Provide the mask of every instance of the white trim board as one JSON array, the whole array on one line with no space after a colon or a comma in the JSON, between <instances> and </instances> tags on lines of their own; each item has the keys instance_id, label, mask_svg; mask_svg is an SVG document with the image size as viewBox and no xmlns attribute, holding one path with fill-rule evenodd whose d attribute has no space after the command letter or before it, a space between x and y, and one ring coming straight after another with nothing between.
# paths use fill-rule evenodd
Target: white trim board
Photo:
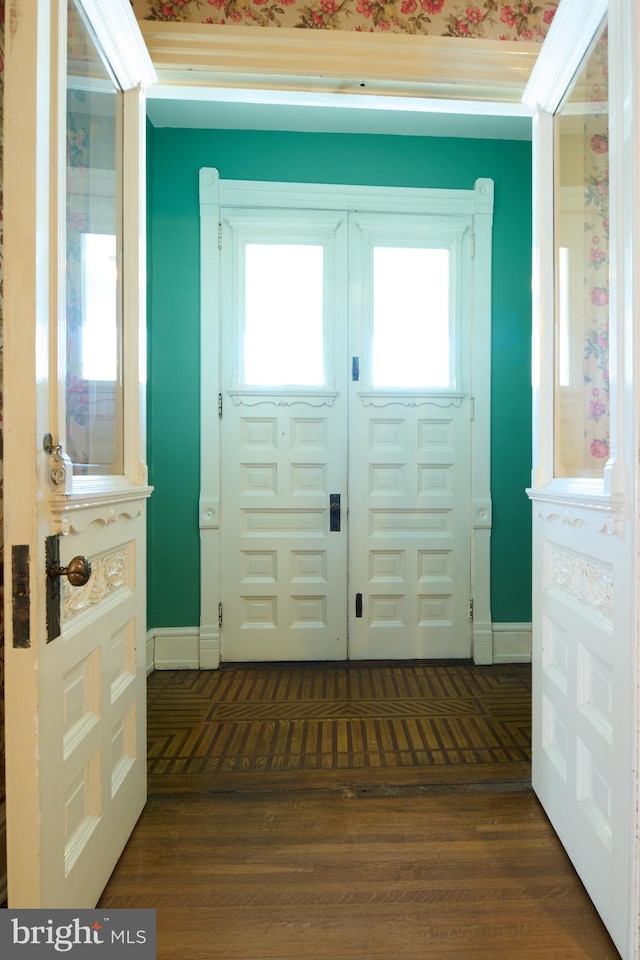
<instances>
[{"instance_id":1,"label":"white trim board","mask_svg":"<svg viewBox=\"0 0 640 960\"><path fill-rule=\"evenodd\" d=\"M180 627L178 628L154 628L147 633L147 675L157 670L194 669L214 669L220 664L206 661L199 652L199 648L204 644L198 627ZM532 637L532 624L527 622L492 623L493 650L492 659L493 664L516 663L531 663Z\"/></svg>"},{"instance_id":2,"label":"white trim board","mask_svg":"<svg viewBox=\"0 0 640 960\"><path fill-rule=\"evenodd\" d=\"M493 664L516 663L530 663L532 659L532 624L523 622L503 623L496 623L492 624L493 642Z\"/></svg>"},{"instance_id":3,"label":"white trim board","mask_svg":"<svg viewBox=\"0 0 640 960\"><path fill-rule=\"evenodd\" d=\"M161 627L151 631L154 650L153 662L155 670L201 669L199 650L199 627L177 627L171 628Z\"/></svg>"}]
</instances>

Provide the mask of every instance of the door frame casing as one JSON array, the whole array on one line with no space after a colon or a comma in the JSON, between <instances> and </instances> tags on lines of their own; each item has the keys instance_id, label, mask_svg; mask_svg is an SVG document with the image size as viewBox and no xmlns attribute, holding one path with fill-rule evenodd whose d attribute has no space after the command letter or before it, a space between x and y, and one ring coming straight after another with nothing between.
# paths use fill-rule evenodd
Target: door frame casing
<instances>
[{"instance_id":1,"label":"door frame casing","mask_svg":"<svg viewBox=\"0 0 640 960\"><path fill-rule=\"evenodd\" d=\"M474 611L472 627L472 651L475 664L493 663L493 642L490 609L490 535L491 527L490 454L491 284L491 238L493 214L493 181L485 178L477 179L474 190L452 190L311 185L221 180L214 167L200 170L201 314L201 489L199 507L201 554L201 609L199 633L199 669L216 669L221 663L221 637L219 617L221 570L220 515L220 435L218 401L220 394L220 207L256 208L282 205L282 199L296 207L346 209L356 205L359 211L437 214L469 214L475 238L472 290L471 345L472 366L470 392L474 400L471 448L471 589ZM274 203L276 190L280 204Z\"/></svg>"}]
</instances>

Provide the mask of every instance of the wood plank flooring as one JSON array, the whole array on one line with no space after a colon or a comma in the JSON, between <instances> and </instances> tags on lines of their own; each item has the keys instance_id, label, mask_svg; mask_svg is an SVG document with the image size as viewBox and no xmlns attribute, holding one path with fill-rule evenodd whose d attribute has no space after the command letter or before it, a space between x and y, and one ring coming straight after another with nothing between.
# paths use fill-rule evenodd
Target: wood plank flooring
<instances>
[{"instance_id":1,"label":"wood plank flooring","mask_svg":"<svg viewBox=\"0 0 640 960\"><path fill-rule=\"evenodd\" d=\"M530 776L531 678L528 664L482 667L459 665L354 663L337 665L289 666L240 666L215 672L158 671L149 680L149 787L151 794L198 791L375 784L426 784L528 780Z\"/></svg>"},{"instance_id":2,"label":"wood plank flooring","mask_svg":"<svg viewBox=\"0 0 640 960\"><path fill-rule=\"evenodd\" d=\"M150 801L101 899L101 908L156 908L159 960L488 960L613 960L619 956L531 791L495 792L495 788L413 788L394 788L391 796L372 796L347 790L195 795L156 797Z\"/></svg>"},{"instance_id":3,"label":"wood plank flooring","mask_svg":"<svg viewBox=\"0 0 640 960\"><path fill-rule=\"evenodd\" d=\"M149 680L149 801L101 899L101 908L153 908L157 911L158 960L426 960L619 960L618 954L530 787L530 672L526 666L343 665L310 667L236 667L213 673L183 671L155 673Z\"/></svg>"}]
</instances>

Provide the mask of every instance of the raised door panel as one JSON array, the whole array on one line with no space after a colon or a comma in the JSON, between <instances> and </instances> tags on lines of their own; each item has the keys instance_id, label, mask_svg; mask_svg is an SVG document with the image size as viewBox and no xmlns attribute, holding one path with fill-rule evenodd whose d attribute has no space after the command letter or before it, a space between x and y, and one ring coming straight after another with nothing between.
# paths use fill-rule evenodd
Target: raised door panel
<instances>
[{"instance_id":1,"label":"raised door panel","mask_svg":"<svg viewBox=\"0 0 640 960\"><path fill-rule=\"evenodd\" d=\"M346 655L346 532L331 531L329 494L346 490L344 417L332 397L315 407L290 395L284 402L253 398L250 407L238 397L224 417L223 533L225 548L223 559L224 660L234 661L343 659Z\"/></svg>"}]
</instances>

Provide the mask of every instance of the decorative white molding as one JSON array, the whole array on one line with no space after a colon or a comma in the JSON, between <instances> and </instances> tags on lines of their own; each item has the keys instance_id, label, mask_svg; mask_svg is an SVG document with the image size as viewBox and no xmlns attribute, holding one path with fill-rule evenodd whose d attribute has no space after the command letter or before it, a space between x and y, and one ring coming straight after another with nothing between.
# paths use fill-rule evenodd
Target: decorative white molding
<instances>
[{"instance_id":1,"label":"decorative white molding","mask_svg":"<svg viewBox=\"0 0 640 960\"><path fill-rule=\"evenodd\" d=\"M199 525L200 529L217 529L219 526L219 513L220 497L213 497L205 498L201 497L199 503Z\"/></svg>"},{"instance_id":2,"label":"decorative white molding","mask_svg":"<svg viewBox=\"0 0 640 960\"><path fill-rule=\"evenodd\" d=\"M102 490L96 489L93 494L89 492L53 495L48 499L58 534L82 533L91 524L95 522L105 525L113 524L120 518L135 519L143 514L145 501L151 495L153 487L132 487L128 486L120 489Z\"/></svg>"},{"instance_id":3,"label":"decorative white molding","mask_svg":"<svg viewBox=\"0 0 640 960\"><path fill-rule=\"evenodd\" d=\"M555 546L551 548L550 579L550 586L555 586L574 599L611 618L613 605L613 569L609 566L567 550Z\"/></svg>"},{"instance_id":4,"label":"decorative white molding","mask_svg":"<svg viewBox=\"0 0 640 960\"><path fill-rule=\"evenodd\" d=\"M455 101L464 101L465 111L490 112L486 101L520 110L522 95L540 49L539 44L523 42L516 44L487 40L473 44L461 38L281 28L277 30L248 30L242 27L142 21L140 26L160 82L174 96L190 96L187 87L200 90L210 86L244 87L272 92L272 102L277 102L277 92L300 91L325 92L362 97L366 101L376 95L398 100L408 96L429 99L431 111L455 111ZM439 102L440 98L454 101L454 105Z\"/></svg>"},{"instance_id":5,"label":"decorative white molding","mask_svg":"<svg viewBox=\"0 0 640 960\"><path fill-rule=\"evenodd\" d=\"M452 220L455 216L468 217L477 212L485 214L487 195L483 193L480 204L475 190L415 188L403 187L384 188L367 186L293 183L272 183L264 181L239 181L219 180L219 202L221 207L237 210L282 207L294 207L323 211L356 210L360 213L380 212L442 215L448 219L441 225L443 229L453 227L454 235L459 235L469 223L456 223ZM200 172L200 188L203 193L203 202L209 205L218 201L213 168L202 168Z\"/></svg>"},{"instance_id":6,"label":"decorative white molding","mask_svg":"<svg viewBox=\"0 0 640 960\"><path fill-rule=\"evenodd\" d=\"M234 391L229 394L234 406L253 406L265 404L270 404L278 406L288 406L302 404L314 407L333 406L337 395L335 392L329 393L302 393L293 388L290 394L286 395L281 393L268 395L266 387L264 392L258 394L246 391Z\"/></svg>"},{"instance_id":7,"label":"decorative white molding","mask_svg":"<svg viewBox=\"0 0 640 960\"><path fill-rule=\"evenodd\" d=\"M492 624L493 636L493 663L530 663L532 658L532 624L524 622L505 623L496 623Z\"/></svg>"},{"instance_id":8,"label":"decorative white molding","mask_svg":"<svg viewBox=\"0 0 640 960\"><path fill-rule=\"evenodd\" d=\"M556 111L567 91L583 59L585 46L584 38L591 39L599 28L607 12L607 0L562 0L533 69L522 98L523 102L533 110L537 108L552 113Z\"/></svg>"},{"instance_id":9,"label":"decorative white molding","mask_svg":"<svg viewBox=\"0 0 640 960\"><path fill-rule=\"evenodd\" d=\"M183 627L179 628L155 628L154 633L154 662L156 670L189 669L200 669L199 642L199 631L197 627Z\"/></svg>"},{"instance_id":10,"label":"decorative white molding","mask_svg":"<svg viewBox=\"0 0 640 960\"><path fill-rule=\"evenodd\" d=\"M98 45L102 50L122 90L129 90L138 86L147 87L157 81L157 75L137 21L128 0L111 0L107 3L102 0L75 0L84 12L89 20Z\"/></svg>"},{"instance_id":11,"label":"decorative white molding","mask_svg":"<svg viewBox=\"0 0 640 960\"><path fill-rule=\"evenodd\" d=\"M615 502L608 498L579 500L571 498L561 500L556 497L541 498L528 491L534 503L534 519L552 523L560 522L577 530L586 526L609 537L614 536L623 537L626 527L623 511L623 501L618 498Z\"/></svg>"},{"instance_id":12,"label":"decorative white molding","mask_svg":"<svg viewBox=\"0 0 640 960\"><path fill-rule=\"evenodd\" d=\"M129 550L125 547L103 556L91 560L91 575L89 580L83 587L73 587L67 582L63 582L62 619L67 621L91 607L98 605L126 585L131 576Z\"/></svg>"},{"instance_id":13,"label":"decorative white molding","mask_svg":"<svg viewBox=\"0 0 640 960\"><path fill-rule=\"evenodd\" d=\"M474 529L490 529L492 525L492 501L489 499L473 500L473 523Z\"/></svg>"},{"instance_id":14,"label":"decorative white molding","mask_svg":"<svg viewBox=\"0 0 640 960\"><path fill-rule=\"evenodd\" d=\"M363 406L368 407L383 407L395 404L408 407L417 407L427 405L434 405L442 408L451 407L460 408L466 396L464 393L431 394L417 395L413 394L404 396L401 391L389 392L379 391L375 393L360 393L359 396Z\"/></svg>"}]
</instances>

